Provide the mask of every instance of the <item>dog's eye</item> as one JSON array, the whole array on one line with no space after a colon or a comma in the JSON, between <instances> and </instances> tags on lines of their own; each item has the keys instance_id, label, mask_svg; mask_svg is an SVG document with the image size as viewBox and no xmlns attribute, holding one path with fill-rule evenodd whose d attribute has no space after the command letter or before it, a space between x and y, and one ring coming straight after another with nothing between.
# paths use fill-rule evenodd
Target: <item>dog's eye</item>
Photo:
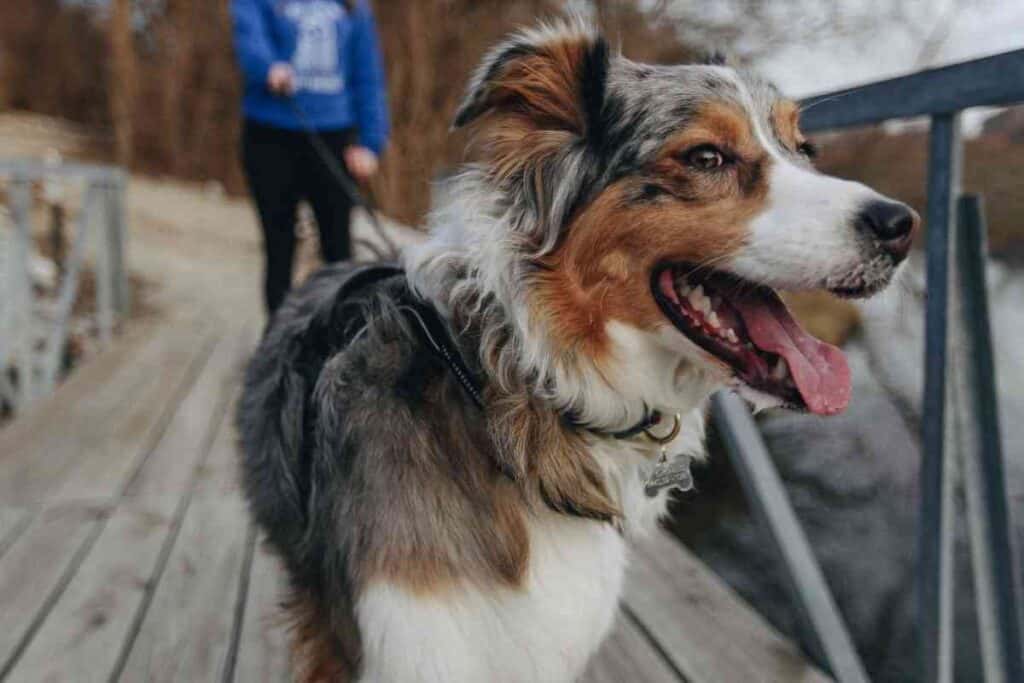
<instances>
[{"instance_id":1,"label":"dog's eye","mask_svg":"<svg viewBox=\"0 0 1024 683\"><path fill-rule=\"evenodd\" d=\"M724 154L718 149L712 145L701 145L686 152L684 158L686 164L695 168L703 170L712 170L721 167L726 161Z\"/></svg>"},{"instance_id":2,"label":"dog's eye","mask_svg":"<svg viewBox=\"0 0 1024 683\"><path fill-rule=\"evenodd\" d=\"M797 145L797 152L802 155L810 159L816 158L818 154L818 147L809 141L803 141Z\"/></svg>"}]
</instances>

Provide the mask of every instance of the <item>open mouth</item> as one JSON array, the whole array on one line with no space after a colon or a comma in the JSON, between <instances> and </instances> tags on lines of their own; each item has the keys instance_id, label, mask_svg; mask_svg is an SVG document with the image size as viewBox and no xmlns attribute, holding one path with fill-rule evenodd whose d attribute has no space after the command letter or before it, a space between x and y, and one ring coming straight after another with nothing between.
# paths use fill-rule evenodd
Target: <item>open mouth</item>
<instances>
[{"instance_id":1,"label":"open mouth","mask_svg":"<svg viewBox=\"0 0 1024 683\"><path fill-rule=\"evenodd\" d=\"M695 344L731 369L735 377L750 388L777 398L786 406L824 415L839 413L846 408L850 397L850 372L841 350L812 336L798 324L774 290L716 271L700 270L684 264L675 264L656 269L653 274L652 289L659 306L676 328Z\"/></svg>"}]
</instances>

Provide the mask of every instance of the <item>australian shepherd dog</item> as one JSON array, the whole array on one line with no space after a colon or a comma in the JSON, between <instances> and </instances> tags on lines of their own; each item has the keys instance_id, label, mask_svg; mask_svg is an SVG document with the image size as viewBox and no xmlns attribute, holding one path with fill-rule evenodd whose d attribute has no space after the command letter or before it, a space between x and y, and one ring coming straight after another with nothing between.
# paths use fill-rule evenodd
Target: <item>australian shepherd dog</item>
<instances>
[{"instance_id":1,"label":"australian shepherd dog","mask_svg":"<svg viewBox=\"0 0 1024 683\"><path fill-rule=\"evenodd\" d=\"M812 168L813 149L799 129L799 106L754 74L718 63L657 66L636 63L616 53L584 22L571 20L515 34L488 54L473 76L453 126L473 126L475 158L453 179L430 220L430 238L405 254L402 270L360 282L356 265L326 267L295 292L275 315L248 369L239 415L245 488L251 511L289 572L296 678L308 681L571 681L578 677L610 628L620 596L630 536L656 524L671 487L653 491L645 483L664 452L693 456L701 453L707 400L713 391L729 386L760 407L782 406L828 416L843 410L850 396L850 373L840 350L809 335L791 316L776 290L826 289L842 297L865 297L885 287L910 248L919 219L912 210L854 182L823 176ZM666 447L644 435L679 432Z\"/></svg>"}]
</instances>

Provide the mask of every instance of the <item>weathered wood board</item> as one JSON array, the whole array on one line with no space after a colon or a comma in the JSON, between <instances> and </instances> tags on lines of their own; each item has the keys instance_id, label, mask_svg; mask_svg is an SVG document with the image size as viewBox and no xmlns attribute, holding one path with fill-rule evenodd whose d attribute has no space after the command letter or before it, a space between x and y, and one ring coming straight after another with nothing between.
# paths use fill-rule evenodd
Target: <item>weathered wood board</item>
<instances>
[{"instance_id":1,"label":"weathered wood board","mask_svg":"<svg viewBox=\"0 0 1024 683\"><path fill-rule=\"evenodd\" d=\"M795 646L780 635L717 577L674 539L662 532L634 544L634 557L628 568L624 603L653 636L687 679L696 683L724 681L760 681L766 683L819 683L829 680L818 670L809 664Z\"/></svg>"}]
</instances>

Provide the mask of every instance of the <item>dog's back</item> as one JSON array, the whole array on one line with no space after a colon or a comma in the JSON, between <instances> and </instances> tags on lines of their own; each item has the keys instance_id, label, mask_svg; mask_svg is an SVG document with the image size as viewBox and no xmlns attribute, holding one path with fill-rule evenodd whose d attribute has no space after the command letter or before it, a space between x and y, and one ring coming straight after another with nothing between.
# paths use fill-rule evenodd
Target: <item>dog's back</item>
<instances>
[{"instance_id":1,"label":"dog's back","mask_svg":"<svg viewBox=\"0 0 1024 683\"><path fill-rule=\"evenodd\" d=\"M330 356L340 351L365 322L365 303L373 280L395 273L386 271L369 278L359 278L362 268L349 262L324 267L287 299L268 326L264 336L246 371L244 388L238 409L238 423L242 446L245 487L254 513L276 547L291 548L301 546L306 535L307 516L306 503L309 495L312 424L311 396L319 375Z\"/></svg>"},{"instance_id":2,"label":"dog's back","mask_svg":"<svg viewBox=\"0 0 1024 683\"><path fill-rule=\"evenodd\" d=\"M317 408L313 394L329 358L341 354L366 323L371 301L404 288L404 278L396 277L397 269L389 266L366 267L344 262L322 268L288 298L270 323L247 368L237 416L241 445L243 484L252 514L265 532L270 545L285 563L292 588L285 604L293 632L296 658L305 662L302 674L307 680L349 680L354 674L361 649L343 570L332 584L323 580L324 565L336 553L324 524L317 524L313 495L317 486L314 471ZM354 454L334 452L340 463ZM333 415L333 420L344 420L344 416ZM330 484L322 479L320 488Z\"/></svg>"}]
</instances>

